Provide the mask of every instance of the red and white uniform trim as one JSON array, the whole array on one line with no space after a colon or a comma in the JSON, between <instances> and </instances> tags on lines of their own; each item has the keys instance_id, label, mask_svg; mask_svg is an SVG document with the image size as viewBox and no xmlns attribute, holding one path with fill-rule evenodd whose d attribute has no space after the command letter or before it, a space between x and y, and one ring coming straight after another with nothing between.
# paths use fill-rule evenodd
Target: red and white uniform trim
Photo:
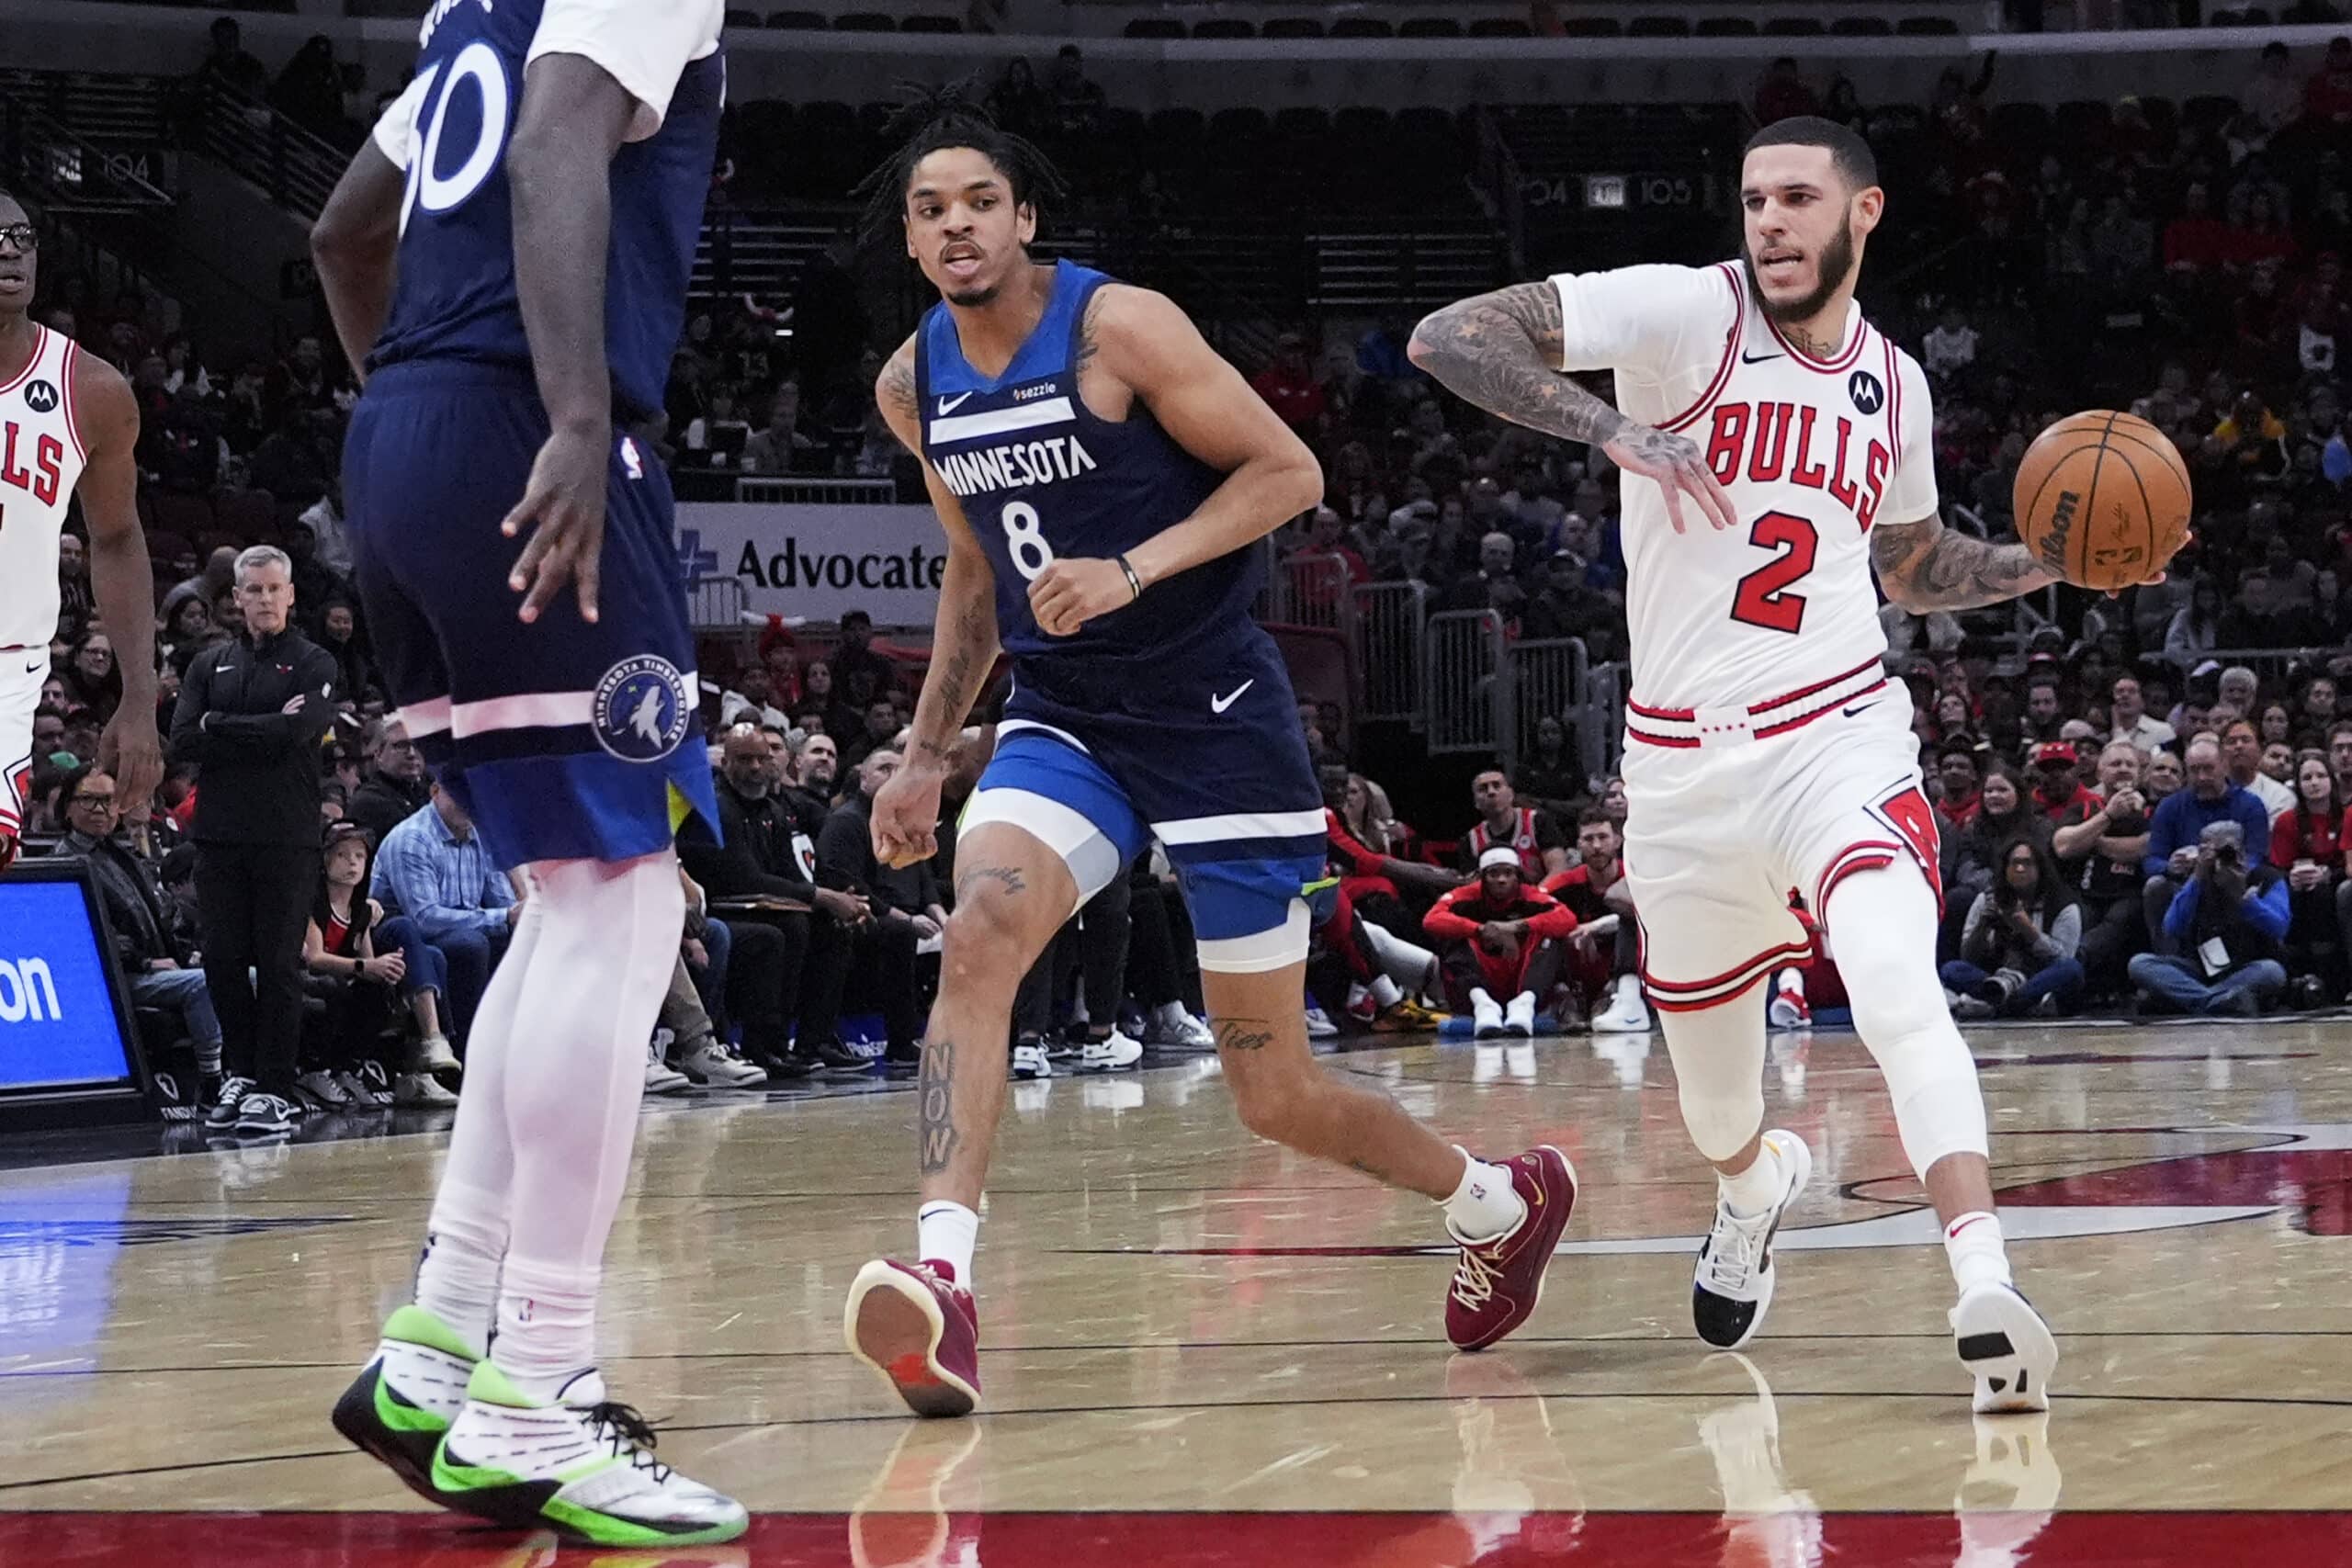
<instances>
[{"instance_id":1,"label":"red and white uniform trim","mask_svg":"<svg viewBox=\"0 0 2352 1568\"><path fill-rule=\"evenodd\" d=\"M1721 710L1661 706L1628 700L1627 739L1668 748L1693 748L1714 741L1767 739L1796 729L1845 705L1867 698L1889 684L1881 660L1875 658L1838 674L1758 702Z\"/></svg>"}]
</instances>

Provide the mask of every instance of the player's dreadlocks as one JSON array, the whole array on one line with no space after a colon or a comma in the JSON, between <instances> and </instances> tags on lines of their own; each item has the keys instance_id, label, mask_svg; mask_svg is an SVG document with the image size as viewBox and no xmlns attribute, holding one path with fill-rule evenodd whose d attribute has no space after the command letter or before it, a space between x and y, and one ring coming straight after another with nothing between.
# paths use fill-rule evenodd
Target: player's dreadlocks
<instances>
[{"instance_id":1,"label":"player's dreadlocks","mask_svg":"<svg viewBox=\"0 0 2352 1568\"><path fill-rule=\"evenodd\" d=\"M901 140L898 149L854 187L853 195L866 199L861 231L869 242L898 234L903 216L906 188L916 166L930 153L950 148L971 148L985 156L1008 181L1015 205L1031 205L1040 213L1068 197L1068 184L1046 153L1026 139L999 127L988 111L967 96L973 84L966 81L929 92L913 100L890 121L884 135Z\"/></svg>"}]
</instances>

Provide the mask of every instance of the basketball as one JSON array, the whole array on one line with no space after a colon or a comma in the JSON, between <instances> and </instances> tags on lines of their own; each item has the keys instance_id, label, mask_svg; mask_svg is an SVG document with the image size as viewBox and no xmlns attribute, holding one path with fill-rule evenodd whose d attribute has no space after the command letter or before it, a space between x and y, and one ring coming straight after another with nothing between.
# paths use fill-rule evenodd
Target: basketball
<instances>
[{"instance_id":1,"label":"basketball","mask_svg":"<svg viewBox=\"0 0 2352 1568\"><path fill-rule=\"evenodd\" d=\"M2039 562L2071 584L2103 592L2143 581L2177 552L2187 538L2192 505L2188 471L2172 442L2147 421L2127 412L2087 410L2053 423L2030 445L2020 463L2013 494L2018 534Z\"/></svg>"}]
</instances>

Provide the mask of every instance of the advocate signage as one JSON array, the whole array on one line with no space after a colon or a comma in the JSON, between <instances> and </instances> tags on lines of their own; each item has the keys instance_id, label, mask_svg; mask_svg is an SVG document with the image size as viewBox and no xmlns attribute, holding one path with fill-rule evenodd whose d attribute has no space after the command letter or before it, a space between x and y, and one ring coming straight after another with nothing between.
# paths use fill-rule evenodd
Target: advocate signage
<instances>
[{"instance_id":1,"label":"advocate signage","mask_svg":"<svg viewBox=\"0 0 2352 1568\"><path fill-rule=\"evenodd\" d=\"M850 609L864 609L881 626L926 625L933 619L946 559L946 540L941 524L928 505L784 504L680 502L675 509L680 554L689 585L729 577L741 583L751 613L832 621Z\"/></svg>"},{"instance_id":2,"label":"advocate signage","mask_svg":"<svg viewBox=\"0 0 2352 1568\"><path fill-rule=\"evenodd\" d=\"M25 1097L139 1092L141 1077L101 916L84 868L78 861L28 860L0 878L0 1104Z\"/></svg>"}]
</instances>

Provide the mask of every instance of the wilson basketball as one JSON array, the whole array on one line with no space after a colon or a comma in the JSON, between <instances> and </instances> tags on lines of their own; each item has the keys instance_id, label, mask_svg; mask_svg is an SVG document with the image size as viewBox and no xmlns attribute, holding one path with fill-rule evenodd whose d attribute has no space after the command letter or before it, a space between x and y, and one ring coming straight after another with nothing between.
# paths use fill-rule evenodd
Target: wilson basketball
<instances>
[{"instance_id":1,"label":"wilson basketball","mask_svg":"<svg viewBox=\"0 0 2352 1568\"><path fill-rule=\"evenodd\" d=\"M2020 463L2014 489L2014 510L2018 535L2039 562L2072 584L2096 590L2118 589L2144 580L2177 552L2187 537L2193 505L2187 467L2170 440L2148 422L2127 412L2088 410L2049 426L2030 446Z\"/></svg>"}]
</instances>

